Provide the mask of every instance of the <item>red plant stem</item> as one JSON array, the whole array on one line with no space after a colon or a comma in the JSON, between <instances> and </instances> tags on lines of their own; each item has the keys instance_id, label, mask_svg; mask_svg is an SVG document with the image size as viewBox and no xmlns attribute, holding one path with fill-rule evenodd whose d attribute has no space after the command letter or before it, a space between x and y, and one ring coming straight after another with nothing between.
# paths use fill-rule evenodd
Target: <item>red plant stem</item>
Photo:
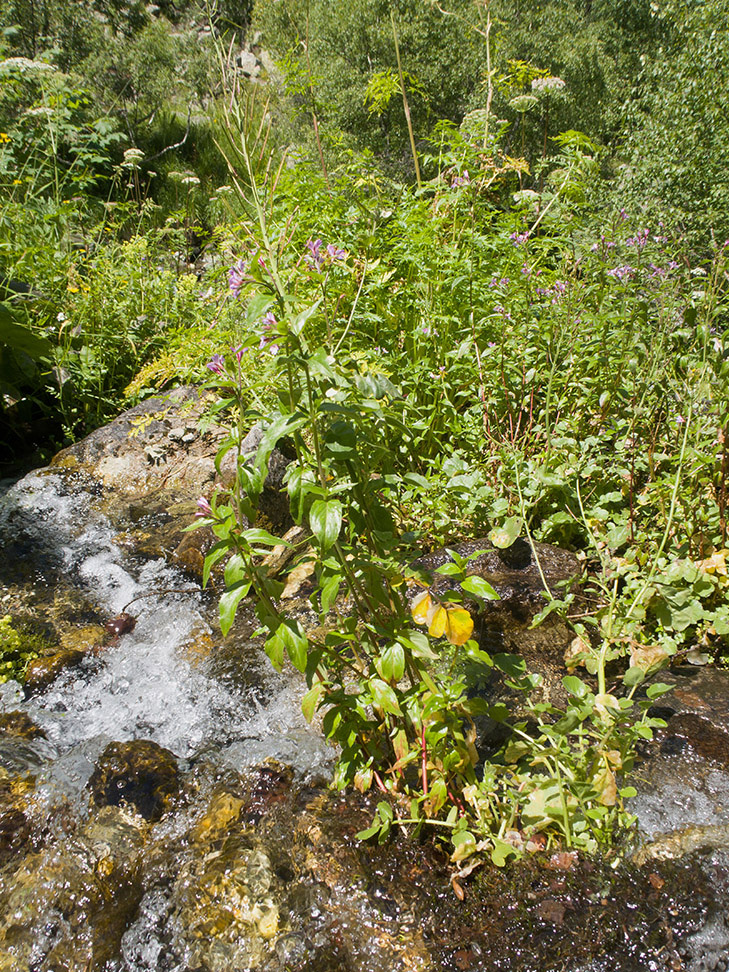
<instances>
[{"instance_id":1,"label":"red plant stem","mask_svg":"<svg viewBox=\"0 0 729 972\"><path fill-rule=\"evenodd\" d=\"M377 785L381 792L386 793L387 791L379 775L376 771L373 771L373 776Z\"/></svg>"},{"instance_id":2,"label":"red plant stem","mask_svg":"<svg viewBox=\"0 0 729 972\"><path fill-rule=\"evenodd\" d=\"M449 788L447 791L449 797L454 804L458 807L460 816L465 816L465 810L460 800L456 797Z\"/></svg>"},{"instance_id":3,"label":"red plant stem","mask_svg":"<svg viewBox=\"0 0 729 972\"><path fill-rule=\"evenodd\" d=\"M427 759L427 750L425 732L425 724L423 724L421 731L422 766L422 784L423 794L426 798L428 795Z\"/></svg>"}]
</instances>

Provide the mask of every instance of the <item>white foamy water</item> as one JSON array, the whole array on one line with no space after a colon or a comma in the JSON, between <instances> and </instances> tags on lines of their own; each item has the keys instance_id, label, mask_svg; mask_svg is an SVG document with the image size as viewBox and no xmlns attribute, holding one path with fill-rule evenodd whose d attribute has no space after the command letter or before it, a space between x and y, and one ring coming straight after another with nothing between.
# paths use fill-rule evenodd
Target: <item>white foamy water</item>
<instances>
[{"instance_id":1,"label":"white foamy water","mask_svg":"<svg viewBox=\"0 0 729 972\"><path fill-rule=\"evenodd\" d=\"M0 502L0 539L15 551L24 551L41 574L49 574L78 589L97 609L101 617L113 618L127 607L136 619L135 629L86 658L80 667L67 670L44 692L21 705L42 728L60 755L81 746L93 750L110 740L151 739L185 759L210 750L232 749L239 767L270 755L282 758L304 753L306 762L322 765L329 759L329 750L306 724L299 710L300 685L276 675L262 663L260 684L252 686L223 685L206 671L206 664L189 660L189 648L202 638L210 642L212 632L200 590L161 558L139 563L118 546L112 525L96 508L95 498L84 489L70 490L63 476L43 472L30 474L9 490ZM11 687L2 692L10 708Z\"/></svg>"}]
</instances>

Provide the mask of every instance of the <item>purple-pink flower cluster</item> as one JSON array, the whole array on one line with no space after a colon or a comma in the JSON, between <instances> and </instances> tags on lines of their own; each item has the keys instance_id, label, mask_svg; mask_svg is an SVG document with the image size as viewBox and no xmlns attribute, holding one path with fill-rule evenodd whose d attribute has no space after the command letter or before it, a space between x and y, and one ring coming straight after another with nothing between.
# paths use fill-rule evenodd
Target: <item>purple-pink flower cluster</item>
<instances>
[{"instance_id":1,"label":"purple-pink flower cluster","mask_svg":"<svg viewBox=\"0 0 729 972\"><path fill-rule=\"evenodd\" d=\"M240 259L230 268L228 278L229 288L234 298L238 298L241 290L246 280L246 272L247 268L244 261Z\"/></svg>"},{"instance_id":2,"label":"purple-pink flower cluster","mask_svg":"<svg viewBox=\"0 0 729 972\"><path fill-rule=\"evenodd\" d=\"M515 232L510 234L510 238L514 246L520 246L527 242L530 238L530 234L528 230L527 230L520 234Z\"/></svg>"},{"instance_id":3,"label":"purple-pink flower cluster","mask_svg":"<svg viewBox=\"0 0 729 972\"><path fill-rule=\"evenodd\" d=\"M268 347L269 353L273 355L277 354L280 346L276 343L271 343L273 340L273 331L277 325L277 321L273 312L269 311L262 319L261 330L261 334L259 344L259 350Z\"/></svg>"},{"instance_id":4,"label":"purple-pink flower cluster","mask_svg":"<svg viewBox=\"0 0 729 972\"><path fill-rule=\"evenodd\" d=\"M622 265L607 271L607 275L619 280L621 282L625 282L633 277L636 272L635 268L626 265Z\"/></svg>"},{"instance_id":5,"label":"purple-pink flower cluster","mask_svg":"<svg viewBox=\"0 0 729 972\"><path fill-rule=\"evenodd\" d=\"M321 271L325 264L330 264L339 260L345 260L347 256L346 251L332 243L327 244L323 252L324 243L322 239L318 238L315 240L307 240L306 247L309 252L305 256L307 263L314 269Z\"/></svg>"},{"instance_id":6,"label":"purple-pink flower cluster","mask_svg":"<svg viewBox=\"0 0 729 972\"><path fill-rule=\"evenodd\" d=\"M639 230L635 236L626 239L626 246L635 247L641 250L643 249L647 242L649 237L649 230L645 227L643 230Z\"/></svg>"},{"instance_id":7,"label":"purple-pink flower cluster","mask_svg":"<svg viewBox=\"0 0 729 972\"><path fill-rule=\"evenodd\" d=\"M600 238L599 242L594 243L591 247L591 252L597 252L601 251L605 253L615 247L616 243L607 239L603 233Z\"/></svg>"},{"instance_id":8,"label":"purple-pink flower cluster","mask_svg":"<svg viewBox=\"0 0 729 972\"><path fill-rule=\"evenodd\" d=\"M471 180L468 170L464 170L462 174L454 174L451 179L450 186L452 189L470 184Z\"/></svg>"},{"instance_id":9,"label":"purple-pink flower cluster","mask_svg":"<svg viewBox=\"0 0 729 972\"><path fill-rule=\"evenodd\" d=\"M206 366L212 372L218 375L224 374L226 370L225 361L224 357L220 354L214 354Z\"/></svg>"}]
</instances>

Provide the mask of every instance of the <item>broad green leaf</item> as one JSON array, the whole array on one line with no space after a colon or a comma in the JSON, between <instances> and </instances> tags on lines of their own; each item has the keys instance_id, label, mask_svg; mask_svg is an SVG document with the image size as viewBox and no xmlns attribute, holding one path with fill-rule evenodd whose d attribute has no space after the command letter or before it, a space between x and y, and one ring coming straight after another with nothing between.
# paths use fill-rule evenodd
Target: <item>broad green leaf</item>
<instances>
[{"instance_id":1,"label":"broad green leaf","mask_svg":"<svg viewBox=\"0 0 729 972\"><path fill-rule=\"evenodd\" d=\"M646 690L647 697L651 699L657 698L671 691L675 687L665 683L652 683Z\"/></svg>"},{"instance_id":2,"label":"broad green leaf","mask_svg":"<svg viewBox=\"0 0 729 972\"><path fill-rule=\"evenodd\" d=\"M356 450L357 438L358 438L356 429L351 423L344 421L335 421L328 429L325 436L325 444L328 451L336 455L344 457L352 455Z\"/></svg>"},{"instance_id":3,"label":"broad green leaf","mask_svg":"<svg viewBox=\"0 0 729 972\"><path fill-rule=\"evenodd\" d=\"M382 825L377 818L374 823L368 828L359 832L355 835L358 840L367 840L380 833Z\"/></svg>"},{"instance_id":4,"label":"broad green leaf","mask_svg":"<svg viewBox=\"0 0 729 972\"><path fill-rule=\"evenodd\" d=\"M308 416L299 413L289 414L283 414L277 413L264 431L256 453L255 466L263 474L267 469L271 453L276 445L281 439L303 427L308 421Z\"/></svg>"},{"instance_id":5,"label":"broad green leaf","mask_svg":"<svg viewBox=\"0 0 729 972\"><path fill-rule=\"evenodd\" d=\"M468 831L461 831L453 834L452 839L454 850L451 856L451 861L456 863L465 859L475 853L476 849L476 841L474 835Z\"/></svg>"},{"instance_id":6,"label":"broad green leaf","mask_svg":"<svg viewBox=\"0 0 729 972\"><path fill-rule=\"evenodd\" d=\"M293 334L298 336L303 329L306 323L318 309L322 301L321 297L315 303L298 314L290 322L290 329Z\"/></svg>"},{"instance_id":7,"label":"broad green leaf","mask_svg":"<svg viewBox=\"0 0 729 972\"><path fill-rule=\"evenodd\" d=\"M374 678L369 681L369 688L373 699L373 703L384 711L396 715L403 715L395 693L391 687L385 682L380 679Z\"/></svg>"},{"instance_id":8,"label":"broad green leaf","mask_svg":"<svg viewBox=\"0 0 729 972\"><path fill-rule=\"evenodd\" d=\"M247 323L252 324L258 321L274 304L274 300L271 296L259 294L255 294L250 300L246 308L245 317Z\"/></svg>"},{"instance_id":9,"label":"broad green leaf","mask_svg":"<svg viewBox=\"0 0 729 972\"><path fill-rule=\"evenodd\" d=\"M293 665L302 673L306 670L308 651L308 640L300 623L295 620L288 620L281 623L277 629L276 634L285 648L288 655Z\"/></svg>"},{"instance_id":10,"label":"broad green leaf","mask_svg":"<svg viewBox=\"0 0 729 972\"><path fill-rule=\"evenodd\" d=\"M510 547L519 536L522 530L523 522L522 517L508 517L501 527L493 529L489 534L489 539L495 547L502 549Z\"/></svg>"},{"instance_id":11,"label":"broad green leaf","mask_svg":"<svg viewBox=\"0 0 729 972\"><path fill-rule=\"evenodd\" d=\"M564 686L571 695L577 698L585 698L589 693L589 687L580 679L575 676L572 675L563 677L562 681Z\"/></svg>"},{"instance_id":12,"label":"broad green leaf","mask_svg":"<svg viewBox=\"0 0 729 972\"><path fill-rule=\"evenodd\" d=\"M285 649L283 642L277 632L268 637L264 645L264 649L271 662L274 669L279 672L282 670L284 661Z\"/></svg>"},{"instance_id":13,"label":"broad green leaf","mask_svg":"<svg viewBox=\"0 0 729 972\"><path fill-rule=\"evenodd\" d=\"M498 867L504 867L510 858L519 856L518 851L510 844L494 836L493 841L494 846L491 852L491 861Z\"/></svg>"},{"instance_id":14,"label":"broad green leaf","mask_svg":"<svg viewBox=\"0 0 729 972\"><path fill-rule=\"evenodd\" d=\"M503 673L512 677L521 677L526 671L526 664L523 658L517 655L502 653L497 653L492 656L494 664Z\"/></svg>"},{"instance_id":15,"label":"broad green leaf","mask_svg":"<svg viewBox=\"0 0 729 972\"><path fill-rule=\"evenodd\" d=\"M309 515L309 524L312 532L321 545L322 550L325 554L338 538L342 522L342 503L337 500L331 499L329 500L316 500L312 505Z\"/></svg>"},{"instance_id":16,"label":"broad green leaf","mask_svg":"<svg viewBox=\"0 0 729 972\"><path fill-rule=\"evenodd\" d=\"M325 691L325 687L322 682L317 681L305 694L302 700L301 706L303 715L310 724L318 707L319 702Z\"/></svg>"},{"instance_id":17,"label":"broad green leaf","mask_svg":"<svg viewBox=\"0 0 729 972\"><path fill-rule=\"evenodd\" d=\"M50 356L52 349L51 343L47 339L36 334L29 328L17 322L14 318L13 310L4 303L0 303L0 342L7 345L14 350L18 350L35 359Z\"/></svg>"},{"instance_id":18,"label":"broad green leaf","mask_svg":"<svg viewBox=\"0 0 729 972\"><path fill-rule=\"evenodd\" d=\"M499 595L493 587L484 579L476 575L470 575L461 582L461 588L465 591L473 594L485 600L494 600L499 599Z\"/></svg>"},{"instance_id":19,"label":"broad green leaf","mask_svg":"<svg viewBox=\"0 0 729 972\"><path fill-rule=\"evenodd\" d=\"M424 632L413 630L408 633L407 637L400 636L402 642L406 647L410 649L414 657L423 660L431 661L437 659L437 654L433 652L428 638Z\"/></svg>"},{"instance_id":20,"label":"broad green leaf","mask_svg":"<svg viewBox=\"0 0 729 972\"><path fill-rule=\"evenodd\" d=\"M635 666L630 668L624 673L622 681L626 687L632 687L641 683L645 680L646 675L645 670L638 666Z\"/></svg>"},{"instance_id":21,"label":"broad green leaf","mask_svg":"<svg viewBox=\"0 0 729 972\"><path fill-rule=\"evenodd\" d=\"M327 614L330 610L338 595L342 580L341 574L335 574L325 579L321 586L320 596L321 610L323 614Z\"/></svg>"},{"instance_id":22,"label":"broad green leaf","mask_svg":"<svg viewBox=\"0 0 729 972\"><path fill-rule=\"evenodd\" d=\"M225 566L224 579L227 588L231 588L234 584L247 579L248 571L248 566L242 555L235 553L230 558Z\"/></svg>"},{"instance_id":23,"label":"broad green leaf","mask_svg":"<svg viewBox=\"0 0 729 972\"><path fill-rule=\"evenodd\" d=\"M224 557L230 548L226 541L219 541L209 551L204 560L202 578L202 586L206 588L212 568Z\"/></svg>"},{"instance_id":24,"label":"broad green leaf","mask_svg":"<svg viewBox=\"0 0 729 972\"><path fill-rule=\"evenodd\" d=\"M405 664L405 654L402 645L396 642L384 648L380 656L378 668L382 678L389 682L398 682L403 677Z\"/></svg>"},{"instance_id":25,"label":"broad green leaf","mask_svg":"<svg viewBox=\"0 0 729 972\"><path fill-rule=\"evenodd\" d=\"M250 544L260 543L269 546L275 546L280 545L289 548L293 546L283 539L275 536L264 530L256 528L252 528L244 531L240 534L241 538L245 540Z\"/></svg>"},{"instance_id":26,"label":"broad green leaf","mask_svg":"<svg viewBox=\"0 0 729 972\"><path fill-rule=\"evenodd\" d=\"M246 596L250 589L251 585L250 581L239 581L235 586L230 589L225 591L221 597L219 605L219 613L222 633L225 638L233 625L238 605L242 599Z\"/></svg>"}]
</instances>

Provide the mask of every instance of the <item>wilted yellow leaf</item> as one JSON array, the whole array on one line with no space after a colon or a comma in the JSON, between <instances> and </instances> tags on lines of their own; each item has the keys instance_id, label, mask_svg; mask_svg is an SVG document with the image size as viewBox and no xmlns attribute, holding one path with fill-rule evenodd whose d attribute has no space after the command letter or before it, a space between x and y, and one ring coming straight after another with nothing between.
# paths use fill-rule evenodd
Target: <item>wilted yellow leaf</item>
<instances>
[{"instance_id":1,"label":"wilted yellow leaf","mask_svg":"<svg viewBox=\"0 0 729 972\"><path fill-rule=\"evenodd\" d=\"M463 608L454 608L447 610L447 618L445 628L445 634L448 641L455 646L459 646L465 643L470 637L474 627L474 623L469 612Z\"/></svg>"},{"instance_id":2,"label":"wilted yellow leaf","mask_svg":"<svg viewBox=\"0 0 729 972\"><path fill-rule=\"evenodd\" d=\"M442 605L438 605L429 620L429 634L433 637L440 637L445 633L448 622L448 613Z\"/></svg>"},{"instance_id":3,"label":"wilted yellow leaf","mask_svg":"<svg viewBox=\"0 0 729 972\"><path fill-rule=\"evenodd\" d=\"M576 636L565 651L564 655L564 659L568 672L573 672L578 665L584 665L586 658L591 654L591 646L586 640L579 636Z\"/></svg>"},{"instance_id":4,"label":"wilted yellow leaf","mask_svg":"<svg viewBox=\"0 0 729 972\"><path fill-rule=\"evenodd\" d=\"M592 783L598 793L598 802L603 806L614 806L617 799L617 785L615 775L608 765L603 764L599 771L592 777Z\"/></svg>"},{"instance_id":5,"label":"wilted yellow leaf","mask_svg":"<svg viewBox=\"0 0 729 972\"><path fill-rule=\"evenodd\" d=\"M431 636L437 638L444 635L451 644L458 646L464 644L469 638L473 630L474 624L470 614L465 608L445 606L433 600L429 591L425 591L415 597L411 603L411 614L415 623L428 626L428 631Z\"/></svg>"},{"instance_id":6,"label":"wilted yellow leaf","mask_svg":"<svg viewBox=\"0 0 729 972\"><path fill-rule=\"evenodd\" d=\"M411 603L411 614L415 623L422 625L428 624L429 618L433 604L429 591L426 590L416 596Z\"/></svg>"},{"instance_id":7,"label":"wilted yellow leaf","mask_svg":"<svg viewBox=\"0 0 729 972\"><path fill-rule=\"evenodd\" d=\"M630 667L637 667L646 672L659 665L668 657L668 653L660 645L646 646L634 644L630 648L631 654Z\"/></svg>"},{"instance_id":8,"label":"wilted yellow leaf","mask_svg":"<svg viewBox=\"0 0 729 972\"><path fill-rule=\"evenodd\" d=\"M717 551L709 557L700 562L695 565L700 569L708 573L715 573L718 575L727 576L727 565L726 560L729 550L724 549Z\"/></svg>"}]
</instances>

